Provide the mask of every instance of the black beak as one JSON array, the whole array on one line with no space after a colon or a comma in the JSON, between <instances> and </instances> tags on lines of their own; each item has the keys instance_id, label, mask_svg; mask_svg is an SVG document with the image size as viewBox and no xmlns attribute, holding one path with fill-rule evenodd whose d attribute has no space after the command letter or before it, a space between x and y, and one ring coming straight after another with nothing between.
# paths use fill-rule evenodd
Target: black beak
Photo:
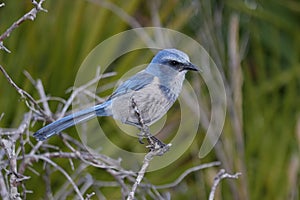
<instances>
[{"instance_id":1,"label":"black beak","mask_svg":"<svg viewBox=\"0 0 300 200\"><path fill-rule=\"evenodd\" d=\"M183 70L200 71L202 71L199 67L191 63L189 63L183 67Z\"/></svg>"}]
</instances>

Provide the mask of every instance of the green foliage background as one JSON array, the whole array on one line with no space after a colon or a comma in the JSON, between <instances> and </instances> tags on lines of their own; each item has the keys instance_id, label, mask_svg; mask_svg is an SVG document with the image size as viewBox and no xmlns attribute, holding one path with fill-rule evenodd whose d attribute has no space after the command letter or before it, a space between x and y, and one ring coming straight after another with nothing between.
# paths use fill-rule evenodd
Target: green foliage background
<instances>
[{"instance_id":1,"label":"green foliage background","mask_svg":"<svg viewBox=\"0 0 300 200\"><path fill-rule=\"evenodd\" d=\"M281 1L277 0L263 1L193 1L187 0L147 1L135 0L129 1L115 0L111 2L133 17L143 26L157 26L153 21L153 8L159 14L161 26L182 32L199 41L207 50L228 79L231 77L228 38L232 16L239 16L239 43L241 51L242 87L242 145L235 136L232 112L228 111L226 122L219 146L232 171L242 171L244 176L240 180L224 181L219 199L299 199L299 179L300 111L300 2L295 0ZM77 70L85 57L98 43L115 34L133 27L116 12L109 10L106 3L94 3L103 1L65 0L47 0L44 5L49 13L40 13L33 22L27 21L14 31L4 43L13 53L0 52L0 62L18 85L38 99L37 93L23 74L24 69L34 77L42 79L47 94L67 98L66 89L72 86ZM203 160L199 160L197 153L202 140L200 135L188 152L171 166L158 172L150 173L147 178L158 184L172 181L186 169L199 163L222 159L219 152L213 152ZM17 127L22 119L22 115L27 109L17 93L7 82L4 76L0 75L0 113L6 113L0 122L0 127ZM214 175L218 169L210 169L189 175L181 185L171 191L173 199L206 199ZM0 8L0 33L4 32L12 23L32 8L31 1L7 1L5 7ZM129 55L127 59L121 60L115 68L119 75L124 74L132 63L137 62L135 55ZM33 179L31 188L36 196L43 197L43 191L37 191L36 186L43 184L41 180ZM103 191L112 197L119 198L119 189ZM139 61L150 60L150 55L140 56ZM58 107L54 102L51 106L53 113ZM59 184L59 174L53 182ZM37 125L31 129L37 130Z\"/></svg>"}]
</instances>

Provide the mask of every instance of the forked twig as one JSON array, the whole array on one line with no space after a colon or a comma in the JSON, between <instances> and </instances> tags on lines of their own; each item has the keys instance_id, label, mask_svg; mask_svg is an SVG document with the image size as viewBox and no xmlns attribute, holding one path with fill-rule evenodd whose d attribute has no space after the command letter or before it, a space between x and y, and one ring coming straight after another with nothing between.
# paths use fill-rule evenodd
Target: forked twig
<instances>
[{"instance_id":1,"label":"forked twig","mask_svg":"<svg viewBox=\"0 0 300 200\"><path fill-rule=\"evenodd\" d=\"M141 128L142 135L146 136L148 140L150 148L150 152L145 155L144 159L143 164L140 170L133 186L127 198L127 200L133 200L137 189L145 175L146 171L150 164L150 162L154 157L155 156L161 156L168 151L171 145L172 144L167 144L167 145L163 143L158 139L156 137L152 136L147 125L144 124L144 120L138 107L136 102L133 97L132 100L132 108L133 108L136 115Z\"/></svg>"},{"instance_id":2,"label":"forked twig","mask_svg":"<svg viewBox=\"0 0 300 200\"><path fill-rule=\"evenodd\" d=\"M73 101L77 95L85 90L91 86L97 83L100 79L113 76L117 73L113 72L107 73L104 74L101 74L100 67L98 67L96 73L95 77L91 80L85 84L77 88L71 88L72 90L71 96L69 97L64 106L61 112L60 111L60 116L57 118L59 118L63 117L71 105Z\"/></svg>"},{"instance_id":3,"label":"forked twig","mask_svg":"<svg viewBox=\"0 0 300 200\"><path fill-rule=\"evenodd\" d=\"M32 0L32 4L36 7L33 8L28 12L16 21L1 35L0 36L0 49L2 49L7 52L10 53L10 50L5 47L3 43L3 40L7 38L11 35L12 31L19 27L24 21L29 20L33 21L36 17L37 13L41 11L47 12L47 10L42 7L42 5L45 0L40 0L38 3L36 0ZM1 4L0 8L1 7L5 5L6 4Z\"/></svg>"},{"instance_id":4,"label":"forked twig","mask_svg":"<svg viewBox=\"0 0 300 200\"><path fill-rule=\"evenodd\" d=\"M140 126L141 133L139 135L139 142L143 144L142 140L145 136L146 137L149 144L149 145L145 147L149 148L151 150L153 150L165 148L166 152L171 145L172 144L167 145L151 134L150 131L149 127L145 124L142 114L142 113L139 109L134 97L132 97L131 100L132 107L138 120L138 122Z\"/></svg>"},{"instance_id":5,"label":"forked twig","mask_svg":"<svg viewBox=\"0 0 300 200\"><path fill-rule=\"evenodd\" d=\"M50 121L53 121L52 117L48 115L47 114L39 105L31 95L22 89L15 83L2 66L3 65L0 65L0 69L3 74L6 78L12 87L14 87L19 94L20 94L23 99L25 99L26 104L30 110L31 110L38 114L43 116L46 119Z\"/></svg>"},{"instance_id":6,"label":"forked twig","mask_svg":"<svg viewBox=\"0 0 300 200\"><path fill-rule=\"evenodd\" d=\"M209 196L209 200L214 200L214 197L217 186L220 182L222 179L229 178L234 179L238 179L238 177L242 174L239 172L232 175L227 173L225 170L226 169L221 169L217 175L215 176L212 188L211 189L210 195Z\"/></svg>"},{"instance_id":7,"label":"forked twig","mask_svg":"<svg viewBox=\"0 0 300 200\"><path fill-rule=\"evenodd\" d=\"M214 161L216 162L207 163L196 166L188 169L179 176L174 182L168 184L153 186L157 189L162 189L174 187L178 185L186 176L193 172L198 171L203 169L212 167L217 166L218 166L222 163L218 161Z\"/></svg>"}]
</instances>

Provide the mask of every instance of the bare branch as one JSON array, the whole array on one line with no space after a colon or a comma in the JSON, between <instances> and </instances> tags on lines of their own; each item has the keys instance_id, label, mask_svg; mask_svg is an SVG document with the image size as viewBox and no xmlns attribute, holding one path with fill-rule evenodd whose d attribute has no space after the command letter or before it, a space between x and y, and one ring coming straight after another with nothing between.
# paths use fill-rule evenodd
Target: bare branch
<instances>
[{"instance_id":1,"label":"bare branch","mask_svg":"<svg viewBox=\"0 0 300 200\"><path fill-rule=\"evenodd\" d=\"M111 169L109 169L108 172L115 178L117 182L121 187L122 199L125 199L127 194L129 194L129 190L130 191L128 187L125 183L123 177L122 179L121 173L118 172L118 171Z\"/></svg>"},{"instance_id":2,"label":"bare branch","mask_svg":"<svg viewBox=\"0 0 300 200\"><path fill-rule=\"evenodd\" d=\"M88 200L92 198L90 197L92 197L97 193L93 192L91 193L86 195L86 196L85 200Z\"/></svg>"},{"instance_id":3,"label":"bare branch","mask_svg":"<svg viewBox=\"0 0 300 200\"><path fill-rule=\"evenodd\" d=\"M20 193L18 192L17 183L17 163L15 153L15 143L12 141L4 139L1 139L0 141L0 145L5 151L9 161L10 170L9 189L9 193L10 199L20 199Z\"/></svg>"},{"instance_id":4,"label":"bare branch","mask_svg":"<svg viewBox=\"0 0 300 200\"><path fill-rule=\"evenodd\" d=\"M3 40L7 38L11 35L12 31L19 27L24 21L29 20L33 21L36 17L37 13L41 11L46 12L48 11L43 8L42 9L42 5L45 0L40 0L38 3L36 0L32 0L32 3L35 7L32 9L27 13L20 18L9 27L0 37L0 49L2 49L9 53L11 52L4 46L3 41ZM0 7L4 6L4 3L2 3Z\"/></svg>"},{"instance_id":5,"label":"bare branch","mask_svg":"<svg viewBox=\"0 0 300 200\"><path fill-rule=\"evenodd\" d=\"M3 41L0 41L0 49L1 49L7 52L7 53L11 53L11 52L8 48L4 46Z\"/></svg>"},{"instance_id":6,"label":"bare branch","mask_svg":"<svg viewBox=\"0 0 300 200\"><path fill-rule=\"evenodd\" d=\"M85 90L89 87L96 83L102 78L111 77L109 76L113 76L117 73L111 72L112 73L101 74L100 71L100 67L98 67L95 78L93 79L87 83L78 88L73 89L72 87L73 91L71 95L65 104L58 118L60 118L64 116L68 109L71 105L73 101L77 95Z\"/></svg>"},{"instance_id":7,"label":"bare branch","mask_svg":"<svg viewBox=\"0 0 300 200\"><path fill-rule=\"evenodd\" d=\"M145 155L144 159L143 164L139 172L131 191L128 196L127 200L133 200L136 192L137 188L141 182L145 174L147 169L149 166L150 162L154 157L155 156L161 156L168 151L171 145L172 144L167 144L167 145L163 143L155 137L151 135L148 126L144 124L144 120L141 112L138 107L137 103L135 101L134 96L132 99L132 107L138 119L141 129L141 135L145 135L147 137L148 141L150 144L149 146L150 152Z\"/></svg>"},{"instance_id":8,"label":"bare branch","mask_svg":"<svg viewBox=\"0 0 300 200\"><path fill-rule=\"evenodd\" d=\"M15 89L21 96L23 98L26 100L26 104L28 107L30 109L39 114L44 116L47 120L53 121L53 120L50 115L49 117L45 112L38 104L30 94L29 94L18 86L12 79L1 65L0 64L0 69L1 71L4 75L8 81Z\"/></svg>"},{"instance_id":9,"label":"bare branch","mask_svg":"<svg viewBox=\"0 0 300 200\"><path fill-rule=\"evenodd\" d=\"M139 172L135 182L132 188L131 192L130 192L128 197L127 200L133 200L138 186L141 182L144 177L145 174L147 169L149 166L150 162L154 157L155 156L162 155L166 152L166 148L169 149L169 145L167 145L163 148L157 149L156 150L152 150L148 153L146 155L144 158L143 164Z\"/></svg>"},{"instance_id":10,"label":"bare branch","mask_svg":"<svg viewBox=\"0 0 300 200\"><path fill-rule=\"evenodd\" d=\"M0 173L0 194L2 198L3 199L7 199L9 198L8 195L9 194L5 183L5 179L1 172Z\"/></svg>"},{"instance_id":11,"label":"bare branch","mask_svg":"<svg viewBox=\"0 0 300 200\"><path fill-rule=\"evenodd\" d=\"M217 166L218 166L222 163L218 161L215 162L207 163L196 166L188 169L177 178L174 182L167 184L155 186L153 186L157 189L163 189L177 186L186 176L193 172L198 171L203 169L212 167Z\"/></svg>"},{"instance_id":12,"label":"bare branch","mask_svg":"<svg viewBox=\"0 0 300 200\"><path fill-rule=\"evenodd\" d=\"M43 108L45 112L49 117L50 115L51 117L52 113L50 109L49 106L43 85L40 79L36 79L38 80L36 82L27 71L24 71L24 74L30 81L35 87L38 92L41 99L39 100L42 102Z\"/></svg>"},{"instance_id":13,"label":"bare branch","mask_svg":"<svg viewBox=\"0 0 300 200\"><path fill-rule=\"evenodd\" d=\"M221 169L214 179L214 182L212 187L211 190L209 197L209 200L213 200L214 198L215 193L217 186L220 182L222 179L229 178L234 179L238 179L238 178L241 174L242 173L237 173L232 175L227 173L226 172L224 169Z\"/></svg>"},{"instance_id":14,"label":"bare branch","mask_svg":"<svg viewBox=\"0 0 300 200\"><path fill-rule=\"evenodd\" d=\"M67 179L71 184L73 188L77 194L80 199L84 199L84 198L81 193L77 186L67 172L61 167L57 164L51 160L43 156L41 156L35 155L35 158L40 159L45 161L54 167L62 173Z\"/></svg>"}]
</instances>

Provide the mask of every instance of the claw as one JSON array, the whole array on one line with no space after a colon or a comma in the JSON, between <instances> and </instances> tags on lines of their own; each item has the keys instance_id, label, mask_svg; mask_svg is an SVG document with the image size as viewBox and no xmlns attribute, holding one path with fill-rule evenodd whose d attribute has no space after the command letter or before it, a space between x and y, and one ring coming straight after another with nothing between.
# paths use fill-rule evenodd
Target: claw
<instances>
[{"instance_id":1,"label":"claw","mask_svg":"<svg viewBox=\"0 0 300 200\"><path fill-rule=\"evenodd\" d=\"M138 140L140 144L144 144L143 139L143 137L139 137Z\"/></svg>"},{"instance_id":2,"label":"claw","mask_svg":"<svg viewBox=\"0 0 300 200\"><path fill-rule=\"evenodd\" d=\"M146 138L148 139L147 140L149 144L148 146L145 146L151 150L160 149L158 148L163 148L167 145L154 136L150 136Z\"/></svg>"}]
</instances>

